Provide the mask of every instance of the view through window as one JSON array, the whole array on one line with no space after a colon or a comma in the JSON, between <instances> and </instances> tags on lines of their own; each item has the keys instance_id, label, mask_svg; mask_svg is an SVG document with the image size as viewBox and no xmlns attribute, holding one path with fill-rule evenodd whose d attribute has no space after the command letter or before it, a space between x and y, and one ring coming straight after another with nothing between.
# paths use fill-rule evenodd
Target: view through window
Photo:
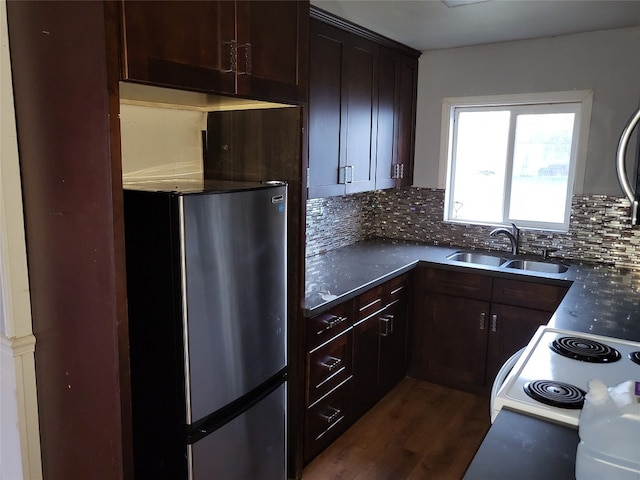
<instances>
[{"instance_id":1,"label":"view through window","mask_svg":"<svg viewBox=\"0 0 640 480\"><path fill-rule=\"evenodd\" d=\"M451 137L448 169L445 220L456 222L496 224L516 223L520 227L560 230L568 230L571 201L576 168L581 102L560 103L476 106L451 106Z\"/></svg>"}]
</instances>

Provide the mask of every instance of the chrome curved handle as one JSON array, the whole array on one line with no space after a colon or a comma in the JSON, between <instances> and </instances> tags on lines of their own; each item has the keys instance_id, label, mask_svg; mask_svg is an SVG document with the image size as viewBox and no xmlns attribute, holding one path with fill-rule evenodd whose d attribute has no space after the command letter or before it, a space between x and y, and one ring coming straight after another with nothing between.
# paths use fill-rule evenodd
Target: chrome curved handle
<instances>
[{"instance_id":1,"label":"chrome curved handle","mask_svg":"<svg viewBox=\"0 0 640 480\"><path fill-rule=\"evenodd\" d=\"M380 317L380 336L387 337L393 333L393 323L394 317L391 313Z\"/></svg>"},{"instance_id":2,"label":"chrome curved handle","mask_svg":"<svg viewBox=\"0 0 640 480\"><path fill-rule=\"evenodd\" d=\"M623 130L618 146L617 153L617 163L616 163L618 178L620 184L625 194L631 203L632 207L632 224L636 225L638 220L637 216L638 210L638 203L635 197L635 193L629 182L626 171L625 161L626 151L632 132L640 120L640 109L638 109Z\"/></svg>"}]
</instances>

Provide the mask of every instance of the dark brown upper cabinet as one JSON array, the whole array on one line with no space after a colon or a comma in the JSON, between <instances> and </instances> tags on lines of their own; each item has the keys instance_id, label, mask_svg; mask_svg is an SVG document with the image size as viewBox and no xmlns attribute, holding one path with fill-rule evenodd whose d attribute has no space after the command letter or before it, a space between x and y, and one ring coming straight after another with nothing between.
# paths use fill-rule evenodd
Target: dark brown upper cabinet
<instances>
[{"instance_id":1,"label":"dark brown upper cabinet","mask_svg":"<svg viewBox=\"0 0 640 480\"><path fill-rule=\"evenodd\" d=\"M309 198L339 195L412 184L413 166L418 52L313 7L311 13L309 62L310 66L309 93L309 167L307 177Z\"/></svg>"},{"instance_id":2,"label":"dark brown upper cabinet","mask_svg":"<svg viewBox=\"0 0 640 480\"><path fill-rule=\"evenodd\" d=\"M413 164L415 140L415 125L417 90L417 81L418 63L417 58L403 54L385 47L380 47L379 57L378 114L376 162L375 189L381 189L411 185L413 178Z\"/></svg>"},{"instance_id":3,"label":"dark brown upper cabinet","mask_svg":"<svg viewBox=\"0 0 640 480\"><path fill-rule=\"evenodd\" d=\"M122 79L142 83L197 91L244 96L264 100L294 103L306 102L307 89L309 4L305 1L164 1L160 2L124 1L122 8Z\"/></svg>"},{"instance_id":4,"label":"dark brown upper cabinet","mask_svg":"<svg viewBox=\"0 0 640 480\"><path fill-rule=\"evenodd\" d=\"M377 117L377 67L378 45L368 40L321 22L312 19L310 29L309 148L309 166L308 185L310 197L330 196L372 190L375 185L375 137Z\"/></svg>"}]
</instances>

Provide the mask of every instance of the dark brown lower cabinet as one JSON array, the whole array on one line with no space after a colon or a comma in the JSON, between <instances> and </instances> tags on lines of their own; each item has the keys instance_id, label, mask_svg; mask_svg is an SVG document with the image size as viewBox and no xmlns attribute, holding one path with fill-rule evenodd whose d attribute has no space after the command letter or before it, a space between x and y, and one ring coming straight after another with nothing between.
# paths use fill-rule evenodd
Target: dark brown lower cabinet
<instances>
[{"instance_id":1,"label":"dark brown lower cabinet","mask_svg":"<svg viewBox=\"0 0 640 480\"><path fill-rule=\"evenodd\" d=\"M378 378L379 356L379 337L380 323L379 314L376 313L360 321L354 325L354 386L355 394L353 398L353 412L356 417L360 417L370 409L378 400Z\"/></svg>"},{"instance_id":2,"label":"dark brown lower cabinet","mask_svg":"<svg viewBox=\"0 0 640 480\"><path fill-rule=\"evenodd\" d=\"M410 293L409 274L404 274L388 281L307 321L308 337L304 458L306 464L341 434L354 422L371 408L406 375L408 354L407 345Z\"/></svg>"},{"instance_id":3,"label":"dark brown lower cabinet","mask_svg":"<svg viewBox=\"0 0 640 480\"><path fill-rule=\"evenodd\" d=\"M305 433L304 458L306 463L325 448L342 433L350 424L352 417L351 411L352 393L352 371L351 367L352 355L352 331L350 328L341 334L310 352L307 357L308 380L307 395L307 408L305 416Z\"/></svg>"},{"instance_id":4,"label":"dark brown lower cabinet","mask_svg":"<svg viewBox=\"0 0 640 480\"><path fill-rule=\"evenodd\" d=\"M434 293L427 293L424 298L425 308L425 316L421 321L426 322L426 349L428 353L425 364L419 366L420 370L425 371L429 377L445 382L451 386L468 385L485 385L486 339L486 332L490 306L489 302Z\"/></svg>"},{"instance_id":5,"label":"dark brown lower cabinet","mask_svg":"<svg viewBox=\"0 0 640 480\"><path fill-rule=\"evenodd\" d=\"M491 315L489 321L489 335L487 353L486 382L492 382L504 362L515 352L527 344L539 326L548 323L552 312L493 303L491 310Z\"/></svg>"},{"instance_id":6,"label":"dark brown lower cabinet","mask_svg":"<svg viewBox=\"0 0 640 480\"><path fill-rule=\"evenodd\" d=\"M411 345L412 360L409 374L414 377L478 394L488 395L497 372L502 364L516 351L526 345L537 328L548 322L568 289L567 285L553 285L530 281L493 277L489 275L442 269L419 267L416 282L417 300L414 306L414 332Z\"/></svg>"},{"instance_id":7,"label":"dark brown lower cabinet","mask_svg":"<svg viewBox=\"0 0 640 480\"><path fill-rule=\"evenodd\" d=\"M410 314L411 292L409 275L404 275L391 280L388 285L387 305L380 326L380 334L378 380L379 397L383 396L399 383L407 374L409 357L408 353L408 338L410 323Z\"/></svg>"},{"instance_id":8,"label":"dark brown lower cabinet","mask_svg":"<svg viewBox=\"0 0 640 480\"><path fill-rule=\"evenodd\" d=\"M380 351L379 355L380 359L378 381L379 390L382 397L394 387L406 376L408 365L408 357L407 340L409 324L408 307L408 302L403 301L392 306L387 309L387 317L383 319L386 323L381 326L382 330L380 337Z\"/></svg>"},{"instance_id":9,"label":"dark brown lower cabinet","mask_svg":"<svg viewBox=\"0 0 640 480\"><path fill-rule=\"evenodd\" d=\"M356 321L354 325L354 388L355 392L353 404L354 417L358 418L372 407L406 375L408 354L407 349L407 339L409 319L408 310L410 299L409 275L405 274L394 278L382 285L362 294L355 299Z\"/></svg>"}]
</instances>

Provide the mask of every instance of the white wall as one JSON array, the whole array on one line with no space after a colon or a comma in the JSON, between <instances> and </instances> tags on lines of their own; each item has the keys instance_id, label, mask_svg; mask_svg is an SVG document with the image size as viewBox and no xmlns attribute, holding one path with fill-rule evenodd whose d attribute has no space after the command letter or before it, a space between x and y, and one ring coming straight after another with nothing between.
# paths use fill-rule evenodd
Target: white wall
<instances>
[{"instance_id":1,"label":"white wall","mask_svg":"<svg viewBox=\"0 0 640 480\"><path fill-rule=\"evenodd\" d=\"M419 69L415 166L414 186L443 189L443 183L438 184L442 103L443 98L453 97L532 93L578 90L592 90L594 95L583 193L622 195L615 172L615 159L617 144L623 128L634 110L640 106L640 27L629 28L470 47L424 52L420 59Z\"/></svg>"},{"instance_id":2,"label":"white wall","mask_svg":"<svg viewBox=\"0 0 640 480\"><path fill-rule=\"evenodd\" d=\"M122 167L124 181L147 180L155 178L203 178L203 168L201 130L206 130L207 113L202 111L160 107L148 105L134 105L121 102L120 111L121 131Z\"/></svg>"},{"instance_id":3,"label":"white wall","mask_svg":"<svg viewBox=\"0 0 640 480\"><path fill-rule=\"evenodd\" d=\"M6 1L0 0L0 110L1 116L0 135L0 291L0 480L42 479L40 451L34 354L35 338L32 334L29 287L27 269L18 152L7 29Z\"/></svg>"}]
</instances>

